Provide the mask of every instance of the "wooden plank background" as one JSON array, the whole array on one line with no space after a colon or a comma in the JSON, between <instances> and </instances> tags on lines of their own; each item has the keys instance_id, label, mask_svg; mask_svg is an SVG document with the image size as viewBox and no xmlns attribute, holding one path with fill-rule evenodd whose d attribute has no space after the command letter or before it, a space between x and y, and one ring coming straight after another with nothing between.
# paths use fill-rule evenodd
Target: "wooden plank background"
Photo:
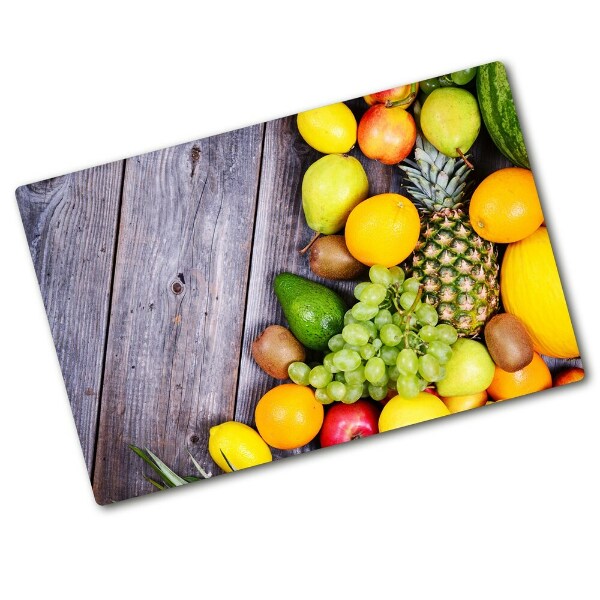
<instances>
[{"instance_id":1,"label":"wooden plank background","mask_svg":"<svg viewBox=\"0 0 600 600\"><path fill-rule=\"evenodd\" d=\"M261 395L278 383L259 369L250 355L250 344L268 324L287 324L272 289L274 275L285 270L323 282L350 301L354 282L333 282L316 278L309 270L307 256L298 254L313 234L305 222L301 205L301 180L308 166L321 156L301 139L292 116L23 187L17 189L17 198L64 379L97 502L105 504L155 491L143 476L150 471L128 448L128 443L149 448L181 475L194 473L186 449L213 474L221 473L207 453L209 426L232 419L254 425L254 409ZM402 192L400 170L368 159L356 147L351 153L366 167L371 193ZM508 166L483 129L472 151L477 182L496 169ZM362 98L348 102L358 119L367 107ZM316 442L290 452L273 451L277 458L317 448ZM549 361L554 370L565 361Z\"/></svg>"}]
</instances>

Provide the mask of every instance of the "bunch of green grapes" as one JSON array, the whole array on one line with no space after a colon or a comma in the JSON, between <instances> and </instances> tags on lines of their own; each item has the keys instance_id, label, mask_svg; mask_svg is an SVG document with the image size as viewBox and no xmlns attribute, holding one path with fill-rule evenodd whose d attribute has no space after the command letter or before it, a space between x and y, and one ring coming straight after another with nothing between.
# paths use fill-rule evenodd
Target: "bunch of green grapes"
<instances>
[{"instance_id":1,"label":"bunch of green grapes","mask_svg":"<svg viewBox=\"0 0 600 600\"><path fill-rule=\"evenodd\" d=\"M354 295L358 301L345 315L343 332L332 336L328 343L329 351L320 364L312 368L304 362L293 362L288 369L289 378L295 383L315 388L316 399L325 404L337 401L353 403L362 397L370 397L376 400L383 400L390 390L397 390L398 394L407 398L414 397L431 383L439 381L445 377L445 366L452 354L452 345L458 338L456 329L450 325L438 323L438 314L434 306L421 302L422 288L417 278L405 279L405 273L399 266L389 268L379 265L370 267L369 281L360 283L355 287Z\"/></svg>"}]
</instances>

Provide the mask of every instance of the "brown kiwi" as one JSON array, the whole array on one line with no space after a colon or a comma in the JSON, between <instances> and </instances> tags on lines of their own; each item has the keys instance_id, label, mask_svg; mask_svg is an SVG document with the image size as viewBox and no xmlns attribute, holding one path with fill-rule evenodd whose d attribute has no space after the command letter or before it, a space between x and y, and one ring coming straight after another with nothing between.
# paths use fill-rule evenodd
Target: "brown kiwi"
<instances>
[{"instance_id":1,"label":"brown kiwi","mask_svg":"<svg viewBox=\"0 0 600 600\"><path fill-rule=\"evenodd\" d=\"M289 330L282 326L278 325L271 325L264 330L259 337L254 340L251 347L251 352L254 359L261 368L268 374L277 379L288 379L288 368L291 363L297 361L304 362L306 356L304 347L300 343Z\"/></svg>"},{"instance_id":2,"label":"brown kiwi","mask_svg":"<svg viewBox=\"0 0 600 600\"><path fill-rule=\"evenodd\" d=\"M495 316L485 325L484 336L489 353L497 366L508 372L515 372L529 365L533 359L533 342L522 321L515 316L508 313L503 313Z\"/></svg>"},{"instance_id":3,"label":"brown kiwi","mask_svg":"<svg viewBox=\"0 0 600 600\"><path fill-rule=\"evenodd\" d=\"M319 237L312 245L310 249L309 262L311 271L318 276L328 279L339 280L344 280L355 279L365 271L366 267L352 256L348 250L343 235L329 235Z\"/></svg>"}]
</instances>

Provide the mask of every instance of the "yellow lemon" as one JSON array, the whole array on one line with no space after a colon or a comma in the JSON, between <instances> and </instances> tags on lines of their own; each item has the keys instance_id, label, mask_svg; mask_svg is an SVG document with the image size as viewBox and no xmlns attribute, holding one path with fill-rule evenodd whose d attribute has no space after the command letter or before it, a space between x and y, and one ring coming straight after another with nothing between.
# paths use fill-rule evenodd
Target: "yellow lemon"
<instances>
[{"instance_id":1,"label":"yellow lemon","mask_svg":"<svg viewBox=\"0 0 600 600\"><path fill-rule=\"evenodd\" d=\"M297 115L297 125L302 138L313 148L325 154L345 154L356 144L357 136L357 122L352 111L342 102L302 112Z\"/></svg>"},{"instance_id":2,"label":"yellow lemon","mask_svg":"<svg viewBox=\"0 0 600 600\"><path fill-rule=\"evenodd\" d=\"M430 393L422 392L413 398L407 398L400 396L395 396L384 406L379 419L379 431L383 432L451 414L449 410L443 402L437 397Z\"/></svg>"},{"instance_id":3,"label":"yellow lemon","mask_svg":"<svg viewBox=\"0 0 600 600\"><path fill-rule=\"evenodd\" d=\"M235 471L272 461L272 455L269 447L256 431L245 424L233 421L229 421L212 427L209 433L209 442L208 447L210 455L217 465L226 472ZM231 466L227 464L228 460ZM225 460L223 453L227 459Z\"/></svg>"}]
</instances>

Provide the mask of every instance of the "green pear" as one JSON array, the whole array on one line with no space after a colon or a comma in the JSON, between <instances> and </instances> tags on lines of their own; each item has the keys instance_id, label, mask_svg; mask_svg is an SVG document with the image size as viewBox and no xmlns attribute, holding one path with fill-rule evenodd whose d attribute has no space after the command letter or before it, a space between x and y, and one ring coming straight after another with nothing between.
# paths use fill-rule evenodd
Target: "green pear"
<instances>
[{"instance_id":1,"label":"green pear","mask_svg":"<svg viewBox=\"0 0 600 600\"><path fill-rule=\"evenodd\" d=\"M495 372L495 365L486 347L477 341L465 338L460 338L452 345L452 356L445 366L446 372L445 378L436 383L437 391L440 396L446 397L476 394L487 389L491 383Z\"/></svg>"},{"instance_id":2,"label":"green pear","mask_svg":"<svg viewBox=\"0 0 600 600\"><path fill-rule=\"evenodd\" d=\"M354 157L338 154L330 154L319 159L309 167L304 176L302 183L302 204L307 223L311 229L322 234L331 234L339 232L344 226L351 211L356 205L368 197L368 181L366 173L360 162Z\"/></svg>"},{"instance_id":3,"label":"green pear","mask_svg":"<svg viewBox=\"0 0 600 600\"><path fill-rule=\"evenodd\" d=\"M426 99L421 109L420 123L423 134L437 150L450 157L457 157L468 152L478 136L481 125L481 118L477 101L473 94L464 89L455 87L446 87L433 90Z\"/></svg>"}]
</instances>

